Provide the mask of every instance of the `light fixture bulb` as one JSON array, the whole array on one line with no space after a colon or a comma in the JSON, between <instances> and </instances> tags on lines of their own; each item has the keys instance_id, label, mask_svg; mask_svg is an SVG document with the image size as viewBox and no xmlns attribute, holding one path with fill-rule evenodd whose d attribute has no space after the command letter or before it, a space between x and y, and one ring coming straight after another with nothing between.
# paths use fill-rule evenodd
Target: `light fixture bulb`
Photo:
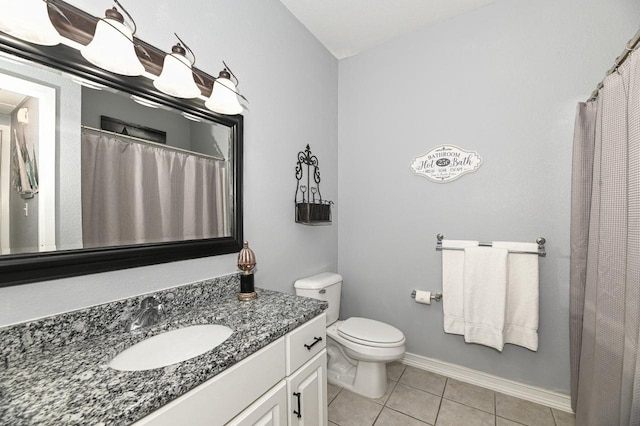
<instances>
[{"instance_id":1,"label":"light fixture bulb","mask_svg":"<svg viewBox=\"0 0 640 426\"><path fill-rule=\"evenodd\" d=\"M114 8L108 9L105 13L106 16L98 21L93 39L89 44L81 49L81 54L90 62L98 67L110 72L122 75L131 76L136 76L140 75L146 70L139 60L136 54L133 42L133 31L125 25L123 16Z\"/></svg>"},{"instance_id":2,"label":"light fixture bulb","mask_svg":"<svg viewBox=\"0 0 640 426\"><path fill-rule=\"evenodd\" d=\"M99 90L107 89L107 86L76 76L71 76L71 80L76 83L84 87L90 88L91 89L101 91Z\"/></svg>"},{"instance_id":3,"label":"light fixture bulb","mask_svg":"<svg viewBox=\"0 0 640 426\"><path fill-rule=\"evenodd\" d=\"M209 109L220 114L230 115L234 115L242 113L243 109L242 105L240 104L236 93L237 89L235 84L231 81L229 72L225 69L219 73L219 77L214 81L211 95L205 103L205 106Z\"/></svg>"},{"instance_id":4,"label":"light fixture bulb","mask_svg":"<svg viewBox=\"0 0 640 426\"><path fill-rule=\"evenodd\" d=\"M182 98L194 98L200 95L201 93L193 78L192 63L187 59L185 50L179 43L173 47L172 52L165 55L162 71L159 77L153 83L157 89L171 96Z\"/></svg>"},{"instance_id":5,"label":"light fixture bulb","mask_svg":"<svg viewBox=\"0 0 640 426\"><path fill-rule=\"evenodd\" d=\"M130 98L135 102L146 107L153 108L153 109L160 108L160 104L157 103L142 97L135 95L131 95Z\"/></svg>"},{"instance_id":6,"label":"light fixture bulb","mask_svg":"<svg viewBox=\"0 0 640 426\"><path fill-rule=\"evenodd\" d=\"M48 6L46 1L40 0L0 0L0 31L4 32L14 37L34 44L50 46L56 45L60 43L61 39L60 35L51 22L48 12Z\"/></svg>"},{"instance_id":7,"label":"light fixture bulb","mask_svg":"<svg viewBox=\"0 0 640 426\"><path fill-rule=\"evenodd\" d=\"M181 112L182 116L187 119L196 122L202 122L202 119L194 115L190 114L186 112Z\"/></svg>"}]
</instances>

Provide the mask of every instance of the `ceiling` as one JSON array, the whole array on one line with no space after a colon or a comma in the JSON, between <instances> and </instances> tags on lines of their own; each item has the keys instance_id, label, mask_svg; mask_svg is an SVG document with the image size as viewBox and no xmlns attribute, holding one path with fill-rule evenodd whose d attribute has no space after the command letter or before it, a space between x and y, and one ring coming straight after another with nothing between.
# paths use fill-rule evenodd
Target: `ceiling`
<instances>
[{"instance_id":1,"label":"ceiling","mask_svg":"<svg viewBox=\"0 0 640 426\"><path fill-rule=\"evenodd\" d=\"M280 0L305 27L338 59L355 55L390 40L412 32L419 28L434 24L482 7L497 0Z\"/></svg>"}]
</instances>

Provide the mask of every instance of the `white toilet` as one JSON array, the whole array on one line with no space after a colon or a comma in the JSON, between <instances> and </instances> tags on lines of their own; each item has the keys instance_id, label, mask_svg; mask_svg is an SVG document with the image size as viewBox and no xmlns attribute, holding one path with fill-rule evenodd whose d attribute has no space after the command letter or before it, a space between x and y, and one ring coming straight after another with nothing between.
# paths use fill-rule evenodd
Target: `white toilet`
<instances>
[{"instance_id":1,"label":"white toilet","mask_svg":"<svg viewBox=\"0 0 640 426\"><path fill-rule=\"evenodd\" d=\"M335 273L322 273L295 281L296 294L302 296L328 301L327 318L327 337L328 369L327 374L329 382L370 398L378 398L384 395L387 386L386 363L400 359L405 351L405 336L401 331L390 325L378 321L356 317L338 321L342 281L342 276Z\"/></svg>"}]
</instances>

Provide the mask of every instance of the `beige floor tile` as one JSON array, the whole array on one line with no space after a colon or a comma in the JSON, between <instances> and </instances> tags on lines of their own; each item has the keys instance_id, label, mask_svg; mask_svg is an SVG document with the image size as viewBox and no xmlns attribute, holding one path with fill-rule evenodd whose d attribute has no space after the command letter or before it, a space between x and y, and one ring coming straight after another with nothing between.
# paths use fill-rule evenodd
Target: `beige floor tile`
<instances>
[{"instance_id":1,"label":"beige floor tile","mask_svg":"<svg viewBox=\"0 0 640 426\"><path fill-rule=\"evenodd\" d=\"M433 425L435 422L441 399L440 397L400 383L398 383L392 393L386 405L390 408Z\"/></svg>"},{"instance_id":2,"label":"beige floor tile","mask_svg":"<svg viewBox=\"0 0 640 426\"><path fill-rule=\"evenodd\" d=\"M407 366L397 361L395 362L391 362L386 364L387 374L387 378L394 381L398 381L405 370Z\"/></svg>"},{"instance_id":3,"label":"beige floor tile","mask_svg":"<svg viewBox=\"0 0 640 426\"><path fill-rule=\"evenodd\" d=\"M496 415L520 423L530 426L555 426L555 422L550 408L537 404L517 398L499 393L496 393Z\"/></svg>"},{"instance_id":4,"label":"beige floor tile","mask_svg":"<svg viewBox=\"0 0 640 426\"><path fill-rule=\"evenodd\" d=\"M424 426L428 425L428 424L401 413L393 410L389 408L385 407L381 413L376 421L375 426Z\"/></svg>"},{"instance_id":5,"label":"beige floor tile","mask_svg":"<svg viewBox=\"0 0 640 426\"><path fill-rule=\"evenodd\" d=\"M374 422L383 407L369 399L344 389L334 398L328 409L328 416L329 420L341 426L371 426Z\"/></svg>"},{"instance_id":6,"label":"beige floor tile","mask_svg":"<svg viewBox=\"0 0 640 426\"><path fill-rule=\"evenodd\" d=\"M340 387L329 383L327 389L327 401L329 405L333 400L340 392L343 389Z\"/></svg>"},{"instance_id":7,"label":"beige floor tile","mask_svg":"<svg viewBox=\"0 0 640 426\"><path fill-rule=\"evenodd\" d=\"M448 379L443 397L449 400L451 400L495 415L495 392L481 387L450 379Z\"/></svg>"},{"instance_id":8,"label":"beige floor tile","mask_svg":"<svg viewBox=\"0 0 640 426\"><path fill-rule=\"evenodd\" d=\"M408 366L405 370L400 379L399 382L424 391L440 396L442 396L446 381L446 377L433 373L419 369L414 367Z\"/></svg>"},{"instance_id":9,"label":"beige floor tile","mask_svg":"<svg viewBox=\"0 0 640 426\"><path fill-rule=\"evenodd\" d=\"M493 415L474 408L468 407L459 403L443 399L437 418L436 426L495 426L495 416Z\"/></svg>"},{"instance_id":10,"label":"beige floor tile","mask_svg":"<svg viewBox=\"0 0 640 426\"><path fill-rule=\"evenodd\" d=\"M575 414L566 412L560 410L552 409L552 413L556 422L556 426L575 426Z\"/></svg>"},{"instance_id":11,"label":"beige floor tile","mask_svg":"<svg viewBox=\"0 0 640 426\"><path fill-rule=\"evenodd\" d=\"M517 423L510 420L499 417L496 417L496 426L522 426L522 424L521 423Z\"/></svg>"}]
</instances>

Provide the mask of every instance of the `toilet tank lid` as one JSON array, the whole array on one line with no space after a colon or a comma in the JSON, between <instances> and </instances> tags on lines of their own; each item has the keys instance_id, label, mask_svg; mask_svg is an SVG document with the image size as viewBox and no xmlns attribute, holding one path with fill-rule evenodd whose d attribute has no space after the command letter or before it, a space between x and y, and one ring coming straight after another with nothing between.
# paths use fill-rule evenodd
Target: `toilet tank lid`
<instances>
[{"instance_id":1,"label":"toilet tank lid","mask_svg":"<svg viewBox=\"0 0 640 426\"><path fill-rule=\"evenodd\" d=\"M298 280L294 282L294 287L298 289L320 289L325 288L338 283L342 282L342 277L340 274L329 272L325 272L316 275L304 278Z\"/></svg>"}]
</instances>

